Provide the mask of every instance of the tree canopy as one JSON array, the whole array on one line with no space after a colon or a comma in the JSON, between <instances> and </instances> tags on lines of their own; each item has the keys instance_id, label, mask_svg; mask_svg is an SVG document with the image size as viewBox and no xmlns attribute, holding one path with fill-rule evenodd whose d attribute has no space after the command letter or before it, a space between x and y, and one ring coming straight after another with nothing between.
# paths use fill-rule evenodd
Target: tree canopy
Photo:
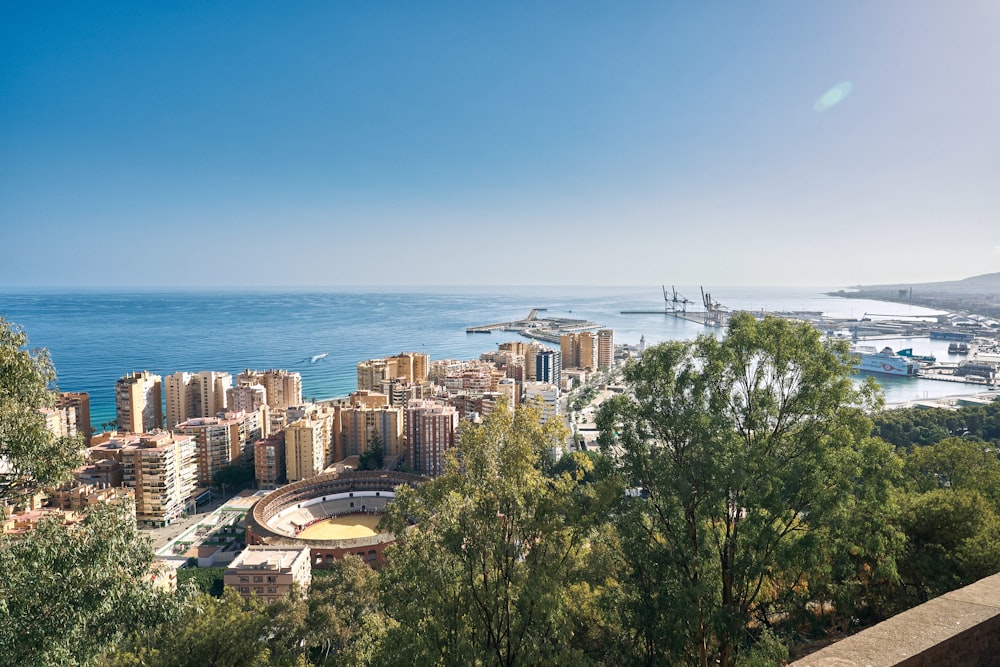
<instances>
[{"instance_id":1,"label":"tree canopy","mask_svg":"<svg viewBox=\"0 0 1000 667\"><path fill-rule=\"evenodd\" d=\"M16 501L40 489L57 484L68 478L72 470L82 462L81 453L83 442L80 436L59 438L46 428L45 419L39 409L53 406L55 395L53 387L56 376L47 352L43 349L27 350L27 337L20 328L0 317L0 505L4 501Z\"/></svg>"},{"instance_id":2,"label":"tree canopy","mask_svg":"<svg viewBox=\"0 0 1000 667\"><path fill-rule=\"evenodd\" d=\"M82 523L67 528L54 518L41 521L36 529L20 537L0 536L0 654L7 664L46 666L84 664L134 631L145 629L170 617L181 599L155 590L147 582L153 557L149 540L136 534L134 512L129 504L119 503L111 505L98 505L88 509Z\"/></svg>"},{"instance_id":3,"label":"tree canopy","mask_svg":"<svg viewBox=\"0 0 1000 667\"><path fill-rule=\"evenodd\" d=\"M586 580L581 557L592 529L583 512L588 502L577 478L569 474L547 478L540 469L543 452L565 441L565 430L553 420L543 425L536 408L520 407L513 413L499 406L480 425L466 424L461 432L457 457L451 459L446 474L413 490L401 488L384 521L397 538L381 574L383 602L393 621L388 630L382 660L391 664L556 664L584 659L575 633L586 604L574 595L573 583Z\"/></svg>"},{"instance_id":4,"label":"tree canopy","mask_svg":"<svg viewBox=\"0 0 1000 667\"><path fill-rule=\"evenodd\" d=\"M817 559L846 512L856 514L861 501L873 512L888 498L890 485L866 458L891 455L870 439L869 413L880 401L871 383L856 389L850 381L850 357L845 343L821 341L813 326L772 317L759 321L746 314L733 315L724 340L704 335L693 341L667 343L647 349L641 359L624 369L628 392L605 403L599 415L604 451L615 459L623 499L612 519L619 527L625 581L621 603L622 627L632 629L632 659L646 664L684 663L733 665L737 650L753 642L753 627L766 627L771 603L809 584L810 574L825 569ZM864 486L868 497L857 495Z\"/></svg>"}]
</instances>

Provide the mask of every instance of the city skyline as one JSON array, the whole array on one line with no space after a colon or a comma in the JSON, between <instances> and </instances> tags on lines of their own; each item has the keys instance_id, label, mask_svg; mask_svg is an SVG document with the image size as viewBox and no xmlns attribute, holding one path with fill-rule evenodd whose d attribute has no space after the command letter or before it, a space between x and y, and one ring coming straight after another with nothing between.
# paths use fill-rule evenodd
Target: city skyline
<instances>
[{"instance_id":1,"label":"city skyline","mask_svg":"<svg viewBox=\"0 0 1000 667\"><path fill-rule=\"evenodd\" d=\"M0 287L249 287L447 285L839 285L956 280L1000 268L1000 130L995 123L1000 101L992 70L1000 58L1000 5L980 0L960 4L896 2L687 6L666 3L540 3L491 6L323 3L138 6L122 3L25 4L8 8L0 38L0 247L6 248Z\"/></svg>"}]
</instances>

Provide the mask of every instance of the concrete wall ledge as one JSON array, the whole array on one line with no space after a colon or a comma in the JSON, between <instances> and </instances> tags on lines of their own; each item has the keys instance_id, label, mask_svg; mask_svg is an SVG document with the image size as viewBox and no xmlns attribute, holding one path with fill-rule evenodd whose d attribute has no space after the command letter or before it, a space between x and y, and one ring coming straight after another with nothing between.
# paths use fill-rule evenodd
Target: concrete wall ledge
<instances>
[{"instance_id":1,"label":"concrete wall ledge","mask_svg":"<svg viewBox=\"0 0 1000 667\"><path fill-rule=\"evenodd\" d=\"M945 665L952 667L976 667L1000 664L1000 574L996 574L965 587L943 595L824 648L793 663L790 667L937 667Z\"/></svg>"}]
</instances>

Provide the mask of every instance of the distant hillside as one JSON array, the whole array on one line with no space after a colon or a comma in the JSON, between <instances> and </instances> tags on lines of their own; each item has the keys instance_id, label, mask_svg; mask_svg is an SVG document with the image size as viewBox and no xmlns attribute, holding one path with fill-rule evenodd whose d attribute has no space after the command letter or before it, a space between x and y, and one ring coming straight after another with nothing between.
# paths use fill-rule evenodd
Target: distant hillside
<instances>
[{"instance_id":1,"label":"distant hillside","mask_svg":"<svg viewBox=\"0 0 1000 667\"><path fill-rule=\"evenodd\" d=\"M961 280L929 283L909 283L857 286L855 292L837 292L831 294L848 298L860 298L912 304L954 312L963 311L993 318L1000 318L1000 272L969 277Z\"/></svg>"},{"instance_id":2,"label":"distant hillside","mask_svg":"<svg viewBox=\"0 0 1000 667\"><path fill-rule=\"evenodd\" d=\"M859 290L870 292L883 291L913 290L915 295L918 291L923 292L958 294L969 294L1000 293L1000 272L969 277L961 280L926 283L908 283L858 286Z\"/></svg>"}]
</instances>

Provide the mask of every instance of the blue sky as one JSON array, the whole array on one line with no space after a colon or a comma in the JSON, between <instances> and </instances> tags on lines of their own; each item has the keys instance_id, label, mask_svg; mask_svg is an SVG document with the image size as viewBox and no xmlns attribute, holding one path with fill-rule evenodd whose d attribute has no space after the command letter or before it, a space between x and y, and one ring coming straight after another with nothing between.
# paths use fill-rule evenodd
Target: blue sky
<instances>
[{"instance_id":1,"label":"blue sky","mask_svg":"<svg viewBox=\"0 0 1000 667\"><path fill-rule=\"evenodd\" d=\"M6 3L0 37L0 286L154 286L552 284L834 285L955 279L1000 270L1000 3L987 0L952 2L889 1L812 3L546 2L336 2Z\"/></svg>"}]
</instances>

